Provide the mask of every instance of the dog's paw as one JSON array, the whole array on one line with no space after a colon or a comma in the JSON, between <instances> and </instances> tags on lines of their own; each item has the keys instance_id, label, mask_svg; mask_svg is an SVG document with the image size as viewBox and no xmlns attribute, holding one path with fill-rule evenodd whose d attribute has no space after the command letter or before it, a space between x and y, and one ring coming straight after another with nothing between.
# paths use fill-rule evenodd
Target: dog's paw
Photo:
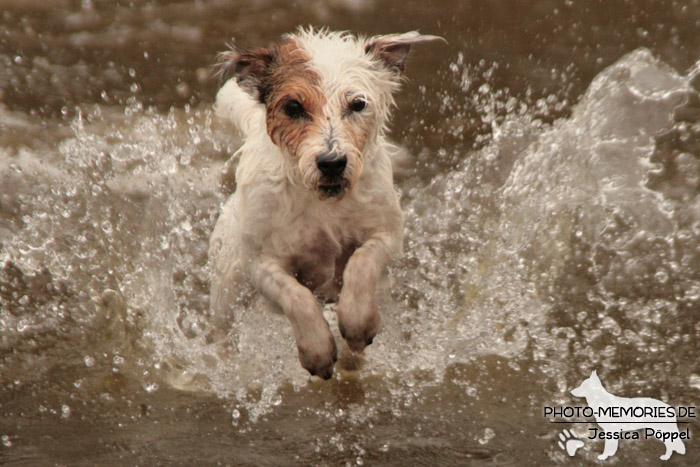
<instances>
[{"instance_id":1,"label":"dog's paw","mask_svg":"<svg viewBox=\"0 0 700 467\"><path fill-rule=\"evenodd\" d=\"M285 311L291 322L294 332L300 364L313 376L318 376L324 379L329 379L333 373L333 367L337 359L337 348L328 323L324 318L311 292L306 289L304 293L299 295L290 310Z\"/></svg>"},{"instance_id":2,"label":"dog's paw","mask_svg":"<svg viewBox=\"0 0 700 467\"><path fill-rule=\"evenodd\" d=\"M337 360L337 348L334 340L329 331L327 336L323 338L314 340L302 339L297 342L297 346L300 363L312 376L318 376L326 381L332 377L334 366Z\"/></svg>"},{"instance_id":3,"label":"dog's paw","mask_svg":"<svg viewBox=\"0 0 700 467\"><path fill-rule=\"evenodd\" d=\"M354 352L359 352L372 343L374 338L378 332L381 324L381 319L378 313L375 301L373 297L364 297L358 300L350 298L348 294L341 293L338 308L338 322L340 333Z\"/></svg>"}]
</instances>

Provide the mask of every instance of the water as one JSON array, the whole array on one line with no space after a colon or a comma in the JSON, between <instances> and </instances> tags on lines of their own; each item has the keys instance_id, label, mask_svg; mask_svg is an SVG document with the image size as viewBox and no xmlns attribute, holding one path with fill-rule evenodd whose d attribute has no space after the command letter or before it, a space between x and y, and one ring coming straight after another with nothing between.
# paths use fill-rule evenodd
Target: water
<instances>
[{"instance_id":1,"label":"water","mask_svg":"<svg viewBox=\"0 0 700 467\"><path fill-rule=\"evenodd\" d=\"M55 2L2 2L3 38L0 42L0 355L0 462L23 464L261 464L304 463L343 464L426 463L512 465L571 462L556 444L561 427L542 417L543 405L582 405L567 392L595 369L611 393L660 398L674 405L697 405L700 374L700 55L698 2L539 3L526 7L516 2L410 3L400 6L369 1L318 2L313 4L190 2ZM374 33L414 29L447 36L450 46L415 49L394 120L393 138L407 149L396 175L407 220L405 254L392 268L393 289L383 308L384 328L361 360L343 354L334 378L326 383L310 377L298 364L289 324L283 316L247 312L238 324L239 355L205 343L208 318L207 242L221 204L231 189L228 159L240 141L210 109L216 87L208 66L231 35L244 44L263 44L307 22ZM664 451L660 442L622 442L615 458L625 463L651 463ZM694 466L700 459L700 444L693 438L672 462ZM587 440L575 461L594 462L604 443ZM335 329L334 308L329 305L323 313Z\"/></svg>"}]
</instances>

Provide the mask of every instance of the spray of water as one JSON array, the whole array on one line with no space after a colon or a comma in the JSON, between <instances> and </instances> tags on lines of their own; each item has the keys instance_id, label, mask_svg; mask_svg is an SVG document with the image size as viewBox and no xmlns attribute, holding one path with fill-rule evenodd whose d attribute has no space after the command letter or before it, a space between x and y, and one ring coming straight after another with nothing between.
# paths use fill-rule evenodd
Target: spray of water
<instances>
[{"instance_id":1,"label":"spray of water","mask_svg":"<svg viewBox=\"0 0 700 467\"><path fill-rule=\"evenodd\" d=\"M485 356L499 356L515 371L534 366L556 384L560 398L572 380L596 367L612 373L624 367L634 381L652 381L661 374L682 386L695 376L683 364L698 353L700 290L700 160L697 144L698 120L684 119L683 110L699 99L693 86L699 67L682 76L643 50L635 51L598 75L568 116L545 125L541 116L568 108L568 102L553 97L529 106L504 92L479 88L476 99L445 96L452 136L460 137L465 106L477 106L490 129L472 152L453 154L454 168L430 178L408 177L400 183L407 221L405 255L392 269L393 288L383 307L384 328L357 369L340 369L338 378L359 379L376 388L374 397L398 415L423 388L440 384L450 367L472 364ZM188 390L209 391L235 401L232 418L236 424L244 411L252 421L278 407L284 394L313 384L298 364L291 329L284 317L252 308L238 316L231 347L208 344L204 337L209 328L207 242L226 189L222 190L220 172L240 141L224 123L214 121L208 108L160 113L132 101L125 109L98 107L83 111L68 128L55 127L57 146L35 139L31 148L3 140L0 172L3 186L0 211L0 344L8 349L29 335L97 333L118 356L129 361L148 392L165 383ZM471 83L469 69L458 59L451 68L468 95ZM380 405L369 402L351 416L358 423L373 419ZM2 110L17 129L31 124L29 120ZM478 381L463 380L464 390L478 398ZM323 313L336 330L333 305Z\"/></svg>"}]
</instances>

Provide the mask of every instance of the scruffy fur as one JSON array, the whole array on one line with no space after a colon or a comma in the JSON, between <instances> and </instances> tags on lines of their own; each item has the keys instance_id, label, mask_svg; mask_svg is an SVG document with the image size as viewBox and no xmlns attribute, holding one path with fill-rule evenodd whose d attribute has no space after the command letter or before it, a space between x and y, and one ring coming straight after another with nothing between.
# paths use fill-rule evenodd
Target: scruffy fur
<instances>
[{"instance_id":1,"label":"scruffy fur","mask_svg":"<svg viewBox=\"0 0 700 467\"><path fill-rule=\"evenodd\" d=\"M407 54L412 44L440 39L415 32L362 39L349 34L308 29L284 37L278 45L246 51L234 49L221 54L220 73L225 81L216 98L216 114L237 124L245 138L236 172L236 190L223 208L210 240L211 284L211 310L218 330L225 333L231 324L237 307L249 305L248 285L283 310L293 326L301 365L314 375L330 379L337 356L336 345L316 299L338 300L338 322L341 333L353 351L362 351L379 330L380 320L375 301L376 286L388 263L402 251L403 219L393 182L390 155L394 147L385 139L386 126Z\"/></svg>"}]
</instances>

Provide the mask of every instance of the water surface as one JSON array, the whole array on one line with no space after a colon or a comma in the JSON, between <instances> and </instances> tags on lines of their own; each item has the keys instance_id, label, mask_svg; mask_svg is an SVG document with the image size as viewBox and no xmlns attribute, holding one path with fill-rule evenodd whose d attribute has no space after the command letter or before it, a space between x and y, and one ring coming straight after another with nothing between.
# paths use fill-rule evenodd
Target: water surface
<instances>
[{"instance_id":1,"label":"water surface","mask_svg":"<svg viewBox=\"0 0 700 467\"><path fill-rule=\"evenodd\" d=\"M572 460L555 444L563 426L587 435L588 425L555 425L542 416L545 405L583 405L568 393L596 368L608 390L618 395L655 397L674 405L700 405L700 34L700 3L660 1L610 2L535 1L407 2L333 0L313 2L0 0L0 417L0 462L23 465L64 464L414 464L507 465L595 463L604 442L588 441ZM241 140L232 128L214 117L211 107L217 87L210 65L232 37L241 45L265 45L302 23L374 34L413 30L445 36L449 44L415 47L393 121L392 138L406 149L396 176L407 220L404 256L392 267L393 289L382 311L384 328L360 363L346 358L328 383L309 377L298 363L290 327L283 316L246 312L236 324L241 353L225 356L203 340L208 328L207 242L222 203L231 188L222 172ZM654 463L664 450L660 441L622 442L615 459L625 464ZM674 454L668 465L697 465L700 457L693 423L685 457ZM335 329L332 305L324 313Z\"/></svg>"}]
</instances>

